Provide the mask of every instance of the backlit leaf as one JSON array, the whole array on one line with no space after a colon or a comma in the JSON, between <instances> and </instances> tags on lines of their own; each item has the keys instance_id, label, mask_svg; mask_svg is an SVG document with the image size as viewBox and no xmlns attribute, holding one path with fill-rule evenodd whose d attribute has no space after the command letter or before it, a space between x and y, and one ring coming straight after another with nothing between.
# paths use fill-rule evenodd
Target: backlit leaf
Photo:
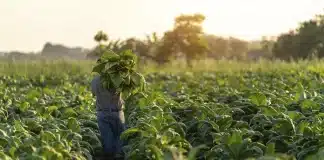
<instances>
[{"instance_id":1,"label":"backlit leaf","mask_svg":"<svg viewBox=\"0 0 324 160\"><path fill-rule=\"evenodd\" d=\"M263 106L267 105L267 99L265 95L261 93L256 93L254 94L249 97L252 103L258 106Z\"/></svg>"}]
</instances>

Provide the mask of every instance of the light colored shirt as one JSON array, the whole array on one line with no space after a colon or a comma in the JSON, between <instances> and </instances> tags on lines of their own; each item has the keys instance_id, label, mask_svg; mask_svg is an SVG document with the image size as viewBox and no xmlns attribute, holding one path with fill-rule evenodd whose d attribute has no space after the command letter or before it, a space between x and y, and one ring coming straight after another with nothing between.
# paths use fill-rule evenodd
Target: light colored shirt
<instances>
[{"instance_id":1,"label":"light colored shirt","mask_svg":"<svg viewBox=\"0 0 324 160\"><path fill-rule=\"evenodd\" d=\"M100 81L100 76L95 76L91 83L91 89L92 93L96 98L96 109L97 111L101 111L116 112L122 110L123 105L124 103L122 99L120 94L115 92L113 89L109 90L105 89L102 85Z\"/></svg>"}]
</instances>

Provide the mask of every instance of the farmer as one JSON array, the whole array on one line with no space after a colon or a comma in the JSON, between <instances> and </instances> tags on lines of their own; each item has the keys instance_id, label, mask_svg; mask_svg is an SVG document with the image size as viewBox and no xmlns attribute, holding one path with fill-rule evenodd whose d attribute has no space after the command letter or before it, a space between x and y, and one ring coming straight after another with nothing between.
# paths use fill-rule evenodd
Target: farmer
<instances>
[{"instance_id":1,"label":"farmer","mask_svg":"<svg viewBox=\"0 0 324 160\"><path fill-rule=\"evenodd\" d=\"M115 89L110 89L108 90L103 87L100 81L100 76L96 76L91 83L91 87L92 93L96 98L96 104L97 118L103 146L103 150L104 154L103 155L104 159L114 159L118 155L122 155L122 142L120 139L120 134L124 131L125 127L124 123L125 123L124 113L122 109L124 103L119 93L116 93Z\"/></svg>"}]
</instances>

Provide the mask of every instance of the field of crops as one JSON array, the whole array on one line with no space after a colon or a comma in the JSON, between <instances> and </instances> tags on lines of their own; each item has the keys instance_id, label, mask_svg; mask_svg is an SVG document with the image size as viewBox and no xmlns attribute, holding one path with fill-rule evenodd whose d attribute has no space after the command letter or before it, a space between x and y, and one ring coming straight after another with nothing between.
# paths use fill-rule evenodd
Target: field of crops
<instances>
[{"instance_id":1,"label":"field of crops","mask_svg":"<svg viewBox=\"0 0 324 160\"><path fill-rule=\"evenodd\" d=\"M312 160L324 157L324 88L323 74L324 67L289 67L268 69L259 68L231 71L224 70L199 72L152 72L144 75L148 84L146 92L134 95L126 100L126 108L125 112L128 129L123 133L122 137L127 143L125 147L125 155L127 159L135 160L154 159L212 159L229 160L258 159L285 159ZM74 69L74 74L37 74L32 76L4 74L0 76L0 159L56 160L71 159L94 159L95 155L99 154L101 148L100 137L96 121L94 99L91 94L89 86L92 76L88 73Z\"/></svg>"}]
</instances>

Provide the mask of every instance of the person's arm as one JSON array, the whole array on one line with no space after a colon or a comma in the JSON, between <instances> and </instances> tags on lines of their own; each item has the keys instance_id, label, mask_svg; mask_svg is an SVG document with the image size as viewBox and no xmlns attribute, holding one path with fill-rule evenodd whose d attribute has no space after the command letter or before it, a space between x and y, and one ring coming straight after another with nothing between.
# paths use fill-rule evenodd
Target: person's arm
<instances>
[{"instance_id":1,"label":"person's arm","mask_svg":"<svg viewBox=\"0 0 324 160\"><path fill-rule=\"evenodd\" d=\"M96 87L97 89L96 82L96 78L94 78L91 82L91 91L93 96L96 96Z\"/></svg>"}]
</instances>

